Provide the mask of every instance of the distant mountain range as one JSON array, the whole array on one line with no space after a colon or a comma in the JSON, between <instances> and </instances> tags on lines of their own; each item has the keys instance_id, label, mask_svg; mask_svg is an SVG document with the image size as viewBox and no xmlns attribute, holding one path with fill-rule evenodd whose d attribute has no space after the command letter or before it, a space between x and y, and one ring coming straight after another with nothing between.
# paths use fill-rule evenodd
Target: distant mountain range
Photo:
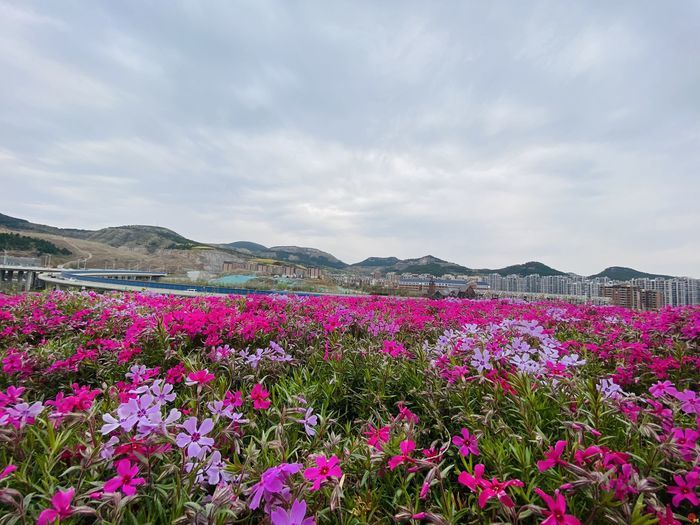
<instances>
[{"instance_id":1,"label":"distant mountain range","mask_svg":"<svg viewBox=\"0 0 700 525\"><path fill-rule=\"evenodd\" d=\"M0 214L0 227L17 232L50 234L102 243L116 248L141 249L153 253L163 250L217 250L244 258L268 259L272 261L368 274L374 272L385 274L389 272L428 274L438 277L448 274L477 275L496 273L503 276L510 275L526 276L536 274L543 276L567 275L567 273L535 261L495 269L481 268L470 268L429 255L418 258L402 259L395 257L371 257L354 264L348 264L328 253L314 248L293 246L276 246L268 247L251 241L241 241L219 244L203 243L188 239L172 230L160 226L136 225L110 227L97 230L62 228L33 223L23 219ZM612 266L591 277L607 277L614 280L628 280L634 278L669 278L669 275L651 274L629 268Z\"/></svg>"}]
</instances>

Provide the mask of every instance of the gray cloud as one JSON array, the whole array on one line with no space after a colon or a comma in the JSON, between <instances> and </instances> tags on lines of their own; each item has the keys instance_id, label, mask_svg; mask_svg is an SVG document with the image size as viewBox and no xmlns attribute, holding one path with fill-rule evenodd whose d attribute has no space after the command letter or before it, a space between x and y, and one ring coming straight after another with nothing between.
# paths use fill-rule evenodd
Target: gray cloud
<instances>
[{"instance_id":1,"label":"gray cloud","mask_svg":"<svg viewBox=\"0 0 700 525\"><path fill-rule=\"evenodd\" d=\"M474 267L499 266L536 258L564 270L590 274L615 263L649 271L699 275L700 187L700 68L700 6L691 2L513 2L496 4L477 2L265 2L0 2L0 171L3 212L43 223L92 228L128 223L162 224L198 240L221 242L248 239L263 243L308 245L324 249L351 263L371 255L409 257L429 253Z\"/></svg>"}]
</instances>

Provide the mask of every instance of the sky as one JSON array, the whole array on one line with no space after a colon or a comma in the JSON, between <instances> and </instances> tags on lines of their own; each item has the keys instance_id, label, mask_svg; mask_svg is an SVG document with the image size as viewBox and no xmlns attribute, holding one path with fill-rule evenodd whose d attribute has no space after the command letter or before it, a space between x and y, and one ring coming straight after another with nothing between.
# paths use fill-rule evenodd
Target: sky
<instances>
[{"instance_id":1,"label":"sky","mask_svg":"<svg viewBox=\"0 0 700 525\"><path fill-rule=\"evenodd\" d=\"M564 271L590 275L612 265L633 267L643 271L700 277L700 2L618 1L349 1L114 1L0 2L0 213L56 226L94 229L125 224L161 225L200 242L254 241L266 245L295 245L319 248L351 264L370 256L418 257L429 254L470 267L496 268L536 259Z\"/></svg>"}]
</instances>

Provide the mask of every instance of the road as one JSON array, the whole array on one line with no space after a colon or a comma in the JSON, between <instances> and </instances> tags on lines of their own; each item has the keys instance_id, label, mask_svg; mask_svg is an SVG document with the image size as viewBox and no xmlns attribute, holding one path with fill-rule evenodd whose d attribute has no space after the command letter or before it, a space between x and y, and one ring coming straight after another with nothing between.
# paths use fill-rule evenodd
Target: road
<instances>
[{"instance_id":1,"label":"road","mask_svg":"<svg viewBox=\"0 0 700 525\"><path fill-rule=\"evenodd\" d=\"M72 263L77 262L78 264L78 269L80 266L80 262L84 261L85 263L92 258L92 253L82 249L77 246L66 238L62 237L63 241L74 249L86 255L78 259L72 260L57 266L62 269L66 267L71 265Z\"/></svg>"}]
</instances>

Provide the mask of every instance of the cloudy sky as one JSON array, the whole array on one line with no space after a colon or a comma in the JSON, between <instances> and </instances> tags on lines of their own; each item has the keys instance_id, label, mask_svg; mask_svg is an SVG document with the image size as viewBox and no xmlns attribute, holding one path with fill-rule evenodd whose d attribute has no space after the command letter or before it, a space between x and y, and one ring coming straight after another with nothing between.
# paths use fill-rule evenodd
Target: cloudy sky
<instances>
[{"instance_id":1,"label":"cloudy sky","mask_svg":"<svg viewBox=\"0 0 700 525\"><path fill-rule=\"evenodd\" d=\"M497 267L537 259L562 270L590 274L612 265L700 277L700 2L393 1L379 2L160 1L0 2L0 212L55 226L93 228L126 224L160 224L196 240L211 242L251 240L268 245L289 244L317 247L351 263L369 256L417 257L428 253L472 267Z\"/></svg>"}]
</instances>

